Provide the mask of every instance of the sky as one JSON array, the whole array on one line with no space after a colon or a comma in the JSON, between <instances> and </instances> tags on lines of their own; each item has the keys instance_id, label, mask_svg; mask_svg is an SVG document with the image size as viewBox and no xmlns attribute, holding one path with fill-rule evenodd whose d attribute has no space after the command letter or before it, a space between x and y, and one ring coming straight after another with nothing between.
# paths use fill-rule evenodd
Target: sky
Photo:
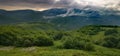
<instances>
[{"instance_id":1,"label":"sky","mask_svg":"<svg viewBox=\"0 0 120 56\"><path fill-rule=\"evenodd\" d=\"M29 9L36 10L40 11L53 8L75 8L73 7L78 8L91 7L95 8L106 9L110 9L120 11L120 0L0 0L0 9L13 10Z\"/></svg>"}]
</instances>

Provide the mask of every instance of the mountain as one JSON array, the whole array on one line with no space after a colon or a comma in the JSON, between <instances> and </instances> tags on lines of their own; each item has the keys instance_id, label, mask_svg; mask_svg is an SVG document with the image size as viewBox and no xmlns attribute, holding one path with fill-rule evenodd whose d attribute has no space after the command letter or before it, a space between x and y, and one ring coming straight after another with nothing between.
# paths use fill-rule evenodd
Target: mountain
<instances>
[{"instance_id":1,"label":"mountain","mask_svg":"<svg viewBox=\"0 0 120 56\"><path fill-rule=\"evenodd\" d=\"M96 10L88 8L81 9L75 8L52 8L54 9L49 9L44 11L40 11L26 10L18 10L12 11L0 10L0 24L14 24L24 22L41 22L54 24L59 28L74 29L82 26L89 25L95 25L93 24L98 25L120 25L120 15L116 14L118 13L118 11L102 10Z\"/></svg>"}]
</instances>

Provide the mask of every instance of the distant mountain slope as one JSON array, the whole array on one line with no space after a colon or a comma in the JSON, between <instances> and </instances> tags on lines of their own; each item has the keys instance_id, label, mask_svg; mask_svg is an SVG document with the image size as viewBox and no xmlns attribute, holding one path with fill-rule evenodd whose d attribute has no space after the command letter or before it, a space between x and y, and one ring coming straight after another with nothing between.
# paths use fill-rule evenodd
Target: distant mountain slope
<instances>
[{"instance_id":1,"label":"distant mountain slope","mask_svg":"<svg viewBox=\"0 0 120 56\"><path fill-rule=\"evenodd\" d=\"M95 25L93 24L97 25L95 24L100 25L120 25L120 15L116 14L116 11L102 11L89 9L85 9L69 8L70 9L66 8L54 8L52 9L47 10L43 11L39 11L27 10L18 10L12 11L0 10L0 24L8 24L12 23L12 24L23 22L43 22L48 23L55 24L55 26L62 28L71 29L78 28L82 26L89 25Z\"/></svg>"},{"instance_id":2,"label":"distant mountain slope","mask_svg":"<svg viewBox=\"0 0 120 56\"><path fill-rule=\"evenodd\" d=\"M0 25L1 28L4 27L3 29L5 28L9 29L11 26L13 29L18 28L19 29L31 31L31 30L35 31L40 30L47 30L45 31L50 30L58 30L57 27L56 27L52 24L45 23L39 22L30 22L28 23L25 22L21 23L14 24L6 25ZM4 31L5 30L3 30L3 31Z\"/></svg>"}]
</instances>

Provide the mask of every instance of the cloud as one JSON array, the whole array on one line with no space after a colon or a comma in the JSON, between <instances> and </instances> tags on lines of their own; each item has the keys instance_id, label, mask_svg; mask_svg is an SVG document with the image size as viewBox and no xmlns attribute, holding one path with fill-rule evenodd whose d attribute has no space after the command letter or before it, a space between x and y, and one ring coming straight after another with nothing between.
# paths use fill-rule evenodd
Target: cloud
<instances>
[{"instance_id":1,"label":"cloud","mask_svg":"<svg viewBox=\"0 0 120 56\"><path fill-rule=\"evenodd\" d=\"M29 8L34 8L32 9L39 8L43 8L41 9L45 8L49 8L64 7L73 7L82 8L89 7L96 8L94 7L99 8L109 9L116 10L120 11L120 0L0 0L0 9L4 7L4 8L7 7L5 8L9 7L8 10L11 6L11 8L14 7L18 7L16 8L21 7L22 9L22 7L26 8L24 7Z\"/></svg>"},{"instance_id":2,"label":"cloud","mask_svg":"<svg viewBox=\"0 0 120 56\"><path fill-rule=\"evenodd\" d=\"M64 7L78 7L78 8L90 6L92 7L96 7L108 9L120 10L120 0L72 0L74 1L68 0L61 0L56 3L57 4L62 4L66 6Z\"/></svg>"}]
</instances>

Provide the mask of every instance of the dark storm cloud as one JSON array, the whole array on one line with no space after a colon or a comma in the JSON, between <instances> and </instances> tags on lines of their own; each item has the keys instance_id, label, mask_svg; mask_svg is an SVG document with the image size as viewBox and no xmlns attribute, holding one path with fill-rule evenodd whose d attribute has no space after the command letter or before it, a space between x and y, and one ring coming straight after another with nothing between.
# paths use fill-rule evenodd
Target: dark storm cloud
<instances>
[{"instance_id":1,"label":"dark storm cloud","mask_svg":"<svg viewBox=\"0 0 120 56\"><path fill-rule=\"evenodd\" d=\"M8 5L9 7L9 5L16 6L27 6L29 7L30 6L31 7L35 5L37 6L41 6L45 7L49 5L52 5L54 1L55 0L0 0L0 6ZM28 5L29 5L29 6L28 6Z\"/></svg>"},{"instance_id":2,"label":"dark storm cloud","mask_svg":"<svg viewBox=\"0 0 120 56\"><path fill-rule=\"evenodd\" d=\"M0 0L0 4L13 3L26 3L39 4L40 3L49 4L54 1L52 0Z\"/></svg>"},{"instance_id":3,"label":"dark storm cloud","mask_svg":"<svg viewBox=\"0 0 120 56\"><path fill-rule=\"evenodd\" d=\"M24 7L29 8L47 8L62 7L77 7L81 8L79 7L91 6L102 7L110 9L108 8L110 8L118 10L120 10L120 0L0 0L0 9L5 8L9 8L7 9L14 7L13 9L18 8L26 8Z\"/></svg>"},{"instance_id":4,"label":"dark storm cloud","mask_svg":"<svg viewBox=\"0 0 120 56\"><path fill-rule=\"evenodd\" d=\"M41 8L39 9L43 8L41 9L45 8L49 8L54 2L54 0L0 0L0 9L8 9L8 10L13 8L13 10L19 8L17 9L21 8L19 9L23 8L24 10L24 8L26 9L29 8L27 9L31 8L29 9Z\"/></svg>"},{"instance_id":5,"label":"dark storm cloud","mask_svg":"<svg viewBox=\"0 0 120 56\"><path fill-rule=\"evenodd\" d=\"M40 6L43 5L50 5L48 6L54 5L52 4L60 6L61 5L66 5L70 3L68 0L61 0L55 4L54 4L55 2L57 0L0 0L0 5L10 5L11 4L12 5L19 6L19 4L24 4L25 5L30 4L28 5L32 4L30 5L36 5L36 4Z\"/></svg>"}]
</instances>

